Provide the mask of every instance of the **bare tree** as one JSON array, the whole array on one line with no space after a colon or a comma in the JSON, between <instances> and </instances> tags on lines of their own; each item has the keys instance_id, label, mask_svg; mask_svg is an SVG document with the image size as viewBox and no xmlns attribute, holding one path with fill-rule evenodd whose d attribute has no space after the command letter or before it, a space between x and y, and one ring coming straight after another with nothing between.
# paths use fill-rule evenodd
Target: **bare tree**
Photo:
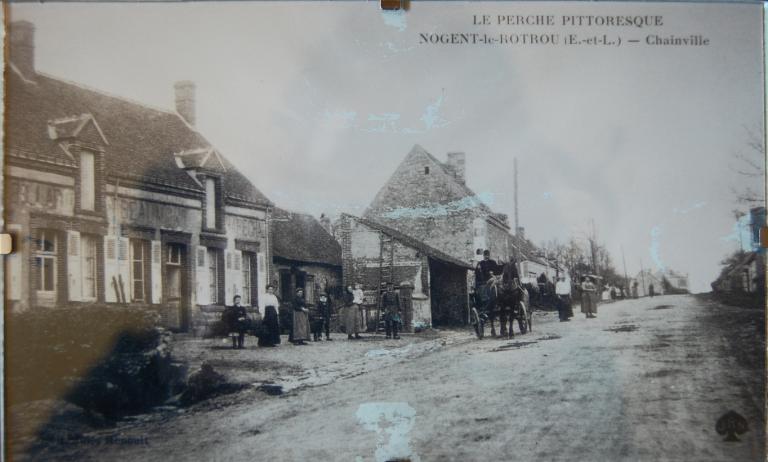
<instances>
[{"instance_id":1,"label":"bare tree","mask_svg":"<svg viewBox=\"0 0 768 462\"><path fill-rule=\"evenodd\" d=\"M752 131L746 128L748 136L747 146L745 151L738 152L733 156L736 161L736 165L731 165L731 170L744 177L744 181L740 188L731 188L735 196L738 203L751 207L759 206L765 204L764 186L765 176L765 151L763 140Z\"/></svg>"}]
</instances>

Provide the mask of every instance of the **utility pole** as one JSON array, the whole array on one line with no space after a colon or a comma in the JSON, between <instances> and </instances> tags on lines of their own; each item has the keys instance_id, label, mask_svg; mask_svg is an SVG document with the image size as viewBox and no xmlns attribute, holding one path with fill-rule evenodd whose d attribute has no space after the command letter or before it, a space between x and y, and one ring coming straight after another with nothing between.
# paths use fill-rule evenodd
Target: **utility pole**
<instances>
[{"instance_id":1,"label":"utility pole","mask_svg":"<svg viewBox=\"0 0 768 462\"><path fill-rule=\"evenodd\" d=\"M514 189L514 215L515 235L518 236L519 224L518 199L518 165L516 156L513 160Z\"/></svg>"},{"instance_id":2,"label":"utility pole","mask_svg":"<svg viewBox=\"0 0 768 462\"><path fill-rule=\"evenodd\" d=\"M597 249L596 245L597 235L594 219L590 219L591 228L591 232L589 238L592 261L593 270L595 275L600 276L599 272L597 258Z\"/></svg>"},{"instance_id":3,"label":"utility pole","mask_svg":"<svg viewBox=\"0 0 768 462\"><path fill-rule=\"evenodd\" d=\"M644 294L646 293L646 289L644 275L644 271L642 262L642 258L640 258L641 276L642 285Z\"/></svg>"},{"instance_id":4,"label":"utility pole","mask_svg":"<svg viewBox=\"0 0 768 462\"><path fill-rule=\"evenodd\" d=\"M625 253L624 255L623 244L621 247L622 258L624 271L625 279L625 289L629 291L629 281L626 266Z\"/></svg>"}]
</instances>

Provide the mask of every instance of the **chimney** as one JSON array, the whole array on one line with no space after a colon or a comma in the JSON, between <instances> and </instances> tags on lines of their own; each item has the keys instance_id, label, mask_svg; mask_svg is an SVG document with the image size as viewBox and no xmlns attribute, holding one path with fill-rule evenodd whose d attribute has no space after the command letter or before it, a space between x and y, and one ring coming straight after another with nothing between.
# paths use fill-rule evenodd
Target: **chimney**
<instances>
[{"instance_id":1,"label":"chimney","mask_svg":"<svg viewBox=\"0 0 768 462\"><path fill-rule=\"evenodd\" d=\"M34 54L34 42L35 26L31 22L25 21L15 21L10 24L10 35L9 39L10 49L10 62L17 68L24 78L33 79L35 75Z\"/></svg>"},{"instance_id":2,"label":"chimney","mask_svg":"<svg viewBox=\"0 0 768 462\"><path fill-rule=\"evenodd\" d=\"M465 167L466 157L464 152L449 152L447 155L447 163L451 168L453 172L455 177L461 184L465 184Z\"/></svg>"},{"instance_id":3,"label":"chimney","mask_svg":"<svg viewBox=\"0 0 768 462\"><path fill-rule=\"evenodd\" d=\"M525 228L523 227L517 227L516 235L521 239L525 240Z\"/></svg>"},{"instance_id":4,"label":"chimney","mask_svg":"<svg viewBox=\"0 0 768 462\"><path fill-rule=\"evenodd\" d=\"M194 126L196 122L195 111L195 93L196 87L194 82L190 81L179 81L174 84L175 94L175 104L177 113L191 125Z\"/></svg>"},{"instance_id":5,"label":"chimney","mask_svg":"<svg viewBox=\"0 0 768 462\"><path fill-rule=\"evenodd\" d=\"M319 221L322 227L327 231L329 235L333 236L334 235L333 231L333 227L330 218L328 217L323 213L320 217Z\"/></svg>"}]
</instances>

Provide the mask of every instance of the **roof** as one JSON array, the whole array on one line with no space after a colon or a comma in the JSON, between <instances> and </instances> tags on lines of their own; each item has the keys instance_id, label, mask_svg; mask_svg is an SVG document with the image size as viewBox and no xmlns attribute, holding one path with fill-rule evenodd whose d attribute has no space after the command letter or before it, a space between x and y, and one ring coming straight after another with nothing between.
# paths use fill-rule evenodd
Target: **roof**
<instances>
[{"instance_id":1,"label":"roof","mask_svg":"<svg viewBox=\"0 0 768 462\"><path fill-rule=\"evenodd\" d=\"M315 218L308 214L298 213L276 208L273 213L270 221L271 243L273 256L285 259L311 263L317 263L337 266L341 266L341 246Z\"/></svg>"},{"instance_id":2,"label":"roof","mask_svg":"<svg viewBox=\"0 0 768 462\"><path fill-rule=\"evenodd\" d=\"M369 219L354 216L347 214L342 215L351 218L367 226L389 235L403 244L416 249L429 257L467 269L474 269L473 265L455 258L421 241L392 228Z\"/></svg>"},{"instance_id":3,"label":"roof","mask_svg":"<svg viewBox=\"0 0 768 462\"><path fill-rule=\"evenodd\" d=\"M7 73L7 128L6 137L11 157L25 157L36 161L75 166L74 160L66 151L66 144L75 138L105 147L106 171L109 176L128 178L203 192L202 187L183 169L177 165L174 154L186 151L213 149L207 140L175 112L151 108L145 105L37 72L33 80L29 80L12 71ZM224 158L226 170L222 175L225 194L230 197L261 206L269 206L272 202Z\"/></svg>"},{"instance_id":4,"label":"roof","mask_svg":"<svg viewBox=\"0 0 768 462\"><path fill-rule=\"evenodd\" d=\"M429 207L427 213L435 213L433 209L443 212L471 208L479 208L484 213L497 219L501 218L477 197L476 193L455 177L453 168L439 161L430 153L419 145L415 144L386 183L382 187L364 213L365 217L381 216L399 209L410 209L412 214L414 209ZM419 190L412 190L412 197L403 194L401 182L395 180L401 176L411 173L410 164L421 158L426 158L434 169L429 173L434 177L437 173L444 187L440 187L439 191L423 189ZM435 205L447 206L436 209Z\"/></svg>"}]
</instances>

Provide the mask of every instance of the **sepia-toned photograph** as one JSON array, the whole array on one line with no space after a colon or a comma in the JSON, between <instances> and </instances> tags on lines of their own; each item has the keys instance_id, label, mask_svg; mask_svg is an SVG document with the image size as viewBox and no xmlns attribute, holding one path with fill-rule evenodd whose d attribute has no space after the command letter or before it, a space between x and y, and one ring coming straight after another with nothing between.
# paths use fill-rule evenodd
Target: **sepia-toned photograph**
<instances>
[{"instance_id":1,"label":"sepia-toned photograph","mask_svg":"<svg viewBox=\"0 0 768 462\"><path fill-rule=\"evenodd\" d=\"M3 234L11 242L3 256L4 342L3 455L12 461L348 461L353 462L512 461L765 461L766 196L764 17L761 3L379 1L335 2L7 3L4 11Z\"/></svg>"}]
</instances>

